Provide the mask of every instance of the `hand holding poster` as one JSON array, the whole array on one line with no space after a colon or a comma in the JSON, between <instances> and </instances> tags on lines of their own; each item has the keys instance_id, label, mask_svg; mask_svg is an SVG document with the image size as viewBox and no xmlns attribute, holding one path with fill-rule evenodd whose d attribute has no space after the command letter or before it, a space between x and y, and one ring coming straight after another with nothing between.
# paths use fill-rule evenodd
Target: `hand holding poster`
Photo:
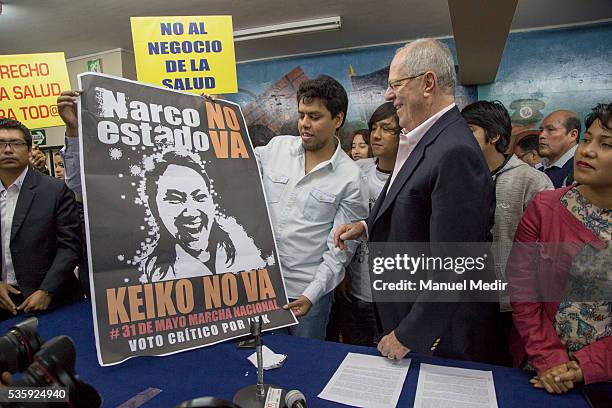
<instances>
[{"instance_id":1,"label":"hand holding poster","mask_svg":"<svg viewBox=\"0 0 612 408\"><path fill-rule=\"evenodd\" d=\"M0 55L0 118L9 118L18 120L30 128L41 128L64 125L59 116L56 103L57 97L64 90L70 89L69 81L64 53L45 53L37 54Z\"/></svg>"},{"instance_id":2,"label":"hand holding poster","mask_svg":"<svg viewBox=\"0 0 612 408\"><path fill-rule=\"evenodd\" d=\"M287 299L257 165L239 106L225 101L217 101L99 74L87 73L79 76L82 93L79 107L83 184L93 302L99 362L103 365L115 364L135 355L163 355L215 343L248 334L251 318L262 315L265 331L296 323L291 313L282 309Z\"/></svg>"},{"instance_id":3,"label":"hand holding poster","mask_svg":"<svg viewBox=\"0 0 612 408\"><path fill-rule=\"evenodd\" d=\"M169 88L198 94L205 93L210 94L233 93L237 92L237 84L232 25L232 16L180 17L132 17L131 22L138 81L144 82Z\"/></svg>"}]
</instances>

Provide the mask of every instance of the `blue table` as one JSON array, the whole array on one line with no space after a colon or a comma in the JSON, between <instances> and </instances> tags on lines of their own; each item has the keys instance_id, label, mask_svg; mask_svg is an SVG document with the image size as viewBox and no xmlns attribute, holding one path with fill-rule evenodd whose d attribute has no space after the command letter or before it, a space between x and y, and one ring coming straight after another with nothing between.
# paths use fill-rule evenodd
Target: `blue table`
<instances>
[{"instance_id":1,"label":"blue table","mask_svg":"<svg viewBox=\"0 0 612 408\"><path fill-rule=\"evenodd\" d=\"M241 388L256 383L256 370L246 358L253 350L238 350L233 341L163 357L139 357L111 367L100 367L97 362L90 303L78 303L39 316L39 333L46 340L63 333L74 340L77 351L77 372L82 379L94 386L104 398L104 407L115 407L150 387L159 388L162 392L146 403L144 407L172 407L182 401L204 395L215 396L231 400L234 393ZM378 355L377 349L304 339L285 335L265 335L264 343L277 353L288 354L288 359L282 368L265 372L265 381L289 389L299 389L306 395L310 407L340 407L344 405L322 400L317 397L348 352ZM411 354L412 362L398 406L403 407L412 407L417 384L420 363L425 363L475 369L489 370L493 372L499 407L588 407L587 403L580 392L574 391L562 396L549 395L544 391L534 389L528 382L530 375L522 370ZM19 317L0 323L0 335L4 335L11 325L25 317Z\"/></svg>"}]
</instances>

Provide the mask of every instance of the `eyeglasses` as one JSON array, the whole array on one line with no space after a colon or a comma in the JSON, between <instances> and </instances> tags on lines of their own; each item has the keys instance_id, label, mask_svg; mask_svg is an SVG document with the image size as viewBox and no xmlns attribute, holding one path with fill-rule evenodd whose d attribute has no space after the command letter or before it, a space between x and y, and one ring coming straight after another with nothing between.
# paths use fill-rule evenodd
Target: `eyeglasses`
<instances>
[{"instance_id":1,"label":"eyeglasses","mask_svg":"<svg viewBox=\"0 0 612 408\"><path fill-rule=\"evenodd\" d=\"M422 73L412 76L401 78L393 81L389 81L388 84L388 88L391 88L391 90L396 91L402 86L402 84L409 80L414 79L421 76L425 74L427 72L422 72Z\"/></svg>"},{"instance_id":2,"label":"eyeglasses","mask_svg":"<svg viewBox=\"0 0 612 408\"><path fill-rule=\"evenodd\" d=\"M22 141L3 141L5 142L0 141L0 148L4 148L4 150L7 146L9 147L13 150L21 148L27 145L27 143Z\"/></svg>"}]
</instances>

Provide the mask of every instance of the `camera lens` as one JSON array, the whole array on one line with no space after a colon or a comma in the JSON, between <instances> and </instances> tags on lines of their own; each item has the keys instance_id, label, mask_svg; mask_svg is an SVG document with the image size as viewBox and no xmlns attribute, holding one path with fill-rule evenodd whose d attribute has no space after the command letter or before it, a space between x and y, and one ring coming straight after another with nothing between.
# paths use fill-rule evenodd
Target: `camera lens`
<instances>
[{"instance_id":1,"label":"camera lens","mask_svg":"<svg viewBox=\"0 0 612 408\"><path fill-rule=\"evenodd\" d=\"M72 340L67 336L58 336L45 343L34 357L34 361L24 373L21 379L15 382L12 386L29 387L41 387L58 386L67 387L71 407L82 408L96 408L101 406L101 398L94 388L80 379L75 372L76 352Z\"/></svg>"},{"instance_id":2,"label":"camera lens","mask_svg":"<svg viewBox=\"0 0 612 408\"><path fill-rule=\"evenodd\" d=\"M7 371L13 373L24 371L32 362L36 353L37 353L43 342L37 332L38 320L33 317L17 324L10 329L6 335L0 337L0 372Z\"/></svg>"}]
</instances>

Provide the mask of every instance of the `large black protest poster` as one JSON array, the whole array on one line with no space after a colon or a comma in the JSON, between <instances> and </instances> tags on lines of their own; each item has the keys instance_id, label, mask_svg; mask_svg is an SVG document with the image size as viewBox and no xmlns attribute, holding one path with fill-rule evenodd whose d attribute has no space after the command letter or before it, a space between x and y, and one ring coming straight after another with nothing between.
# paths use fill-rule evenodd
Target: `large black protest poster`
<instances>
[{"instance_id":1,"label":"large black protest poster","mask_svg":"<svg viewBox=\"0 0 612 408\"><path fill-rule=\"evenodd\" d=\"M230 102L208 99L106 75L87 73L79 76L81 95L79 109L83 183L93 310L99 361L102 365L115 364L136 355L163 355L212 344L247 334L253 316L262 316L265 330L274 329L295 323L294 315L282 309L287 300L258 168L239 106Z\"/></svg>"}]
</instances>

